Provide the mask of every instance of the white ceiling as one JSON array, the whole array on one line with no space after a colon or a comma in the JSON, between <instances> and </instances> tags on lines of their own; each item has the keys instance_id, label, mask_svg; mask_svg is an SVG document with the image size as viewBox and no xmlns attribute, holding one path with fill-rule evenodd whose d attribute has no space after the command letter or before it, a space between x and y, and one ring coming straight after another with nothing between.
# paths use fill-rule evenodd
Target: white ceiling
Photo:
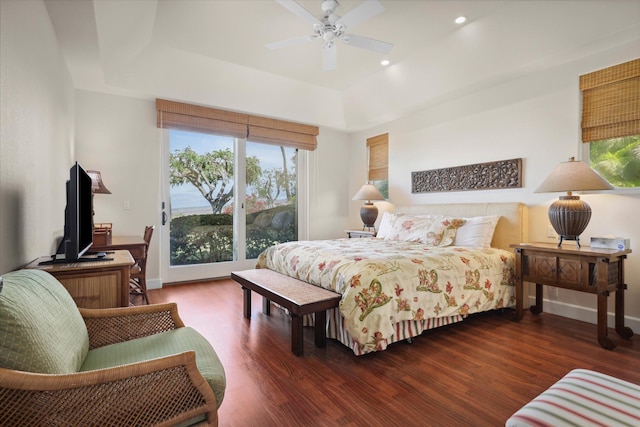
<instances>
[{"instance_id":1,"label":"white ceiling","mask_svg":"<svg viewBox=\"0 0 640 427\"><path fill-rule=\"evenodd\" d=\"M322 70L321 44L319 40L274 51L265 47L266 43L312 34L311 25L272 0L46 0L46 4L76 88L145 97L161 97L301 121L347 130L363 129L398 117L420 108L513 78L552 67L588 54L640 39L640 0L542 1L419 1L381 0L385 11L357 27L352 33L393 43L394 47L388 56L345 45L338 44L338 69L326 72ZM321 18L321 0L299 0L300 5ZM360 4L362 0L341 0L338 12L342 16ZM468 22L459 26L452 21L459 15L468 16ZM392 64L385 68L379 64L384 57Z\"/></svg>"}]
</instances>

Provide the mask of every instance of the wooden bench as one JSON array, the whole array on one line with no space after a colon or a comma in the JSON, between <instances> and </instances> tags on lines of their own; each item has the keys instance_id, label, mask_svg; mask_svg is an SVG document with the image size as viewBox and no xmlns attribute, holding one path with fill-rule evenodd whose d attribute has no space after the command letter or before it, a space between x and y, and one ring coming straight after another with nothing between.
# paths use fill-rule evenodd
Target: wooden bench
<instances>
[{"instance_id":1,"label":"wooden bench","mask_svg":"<svg viewBox=\"0 0 640 427\"><path fill-rule=\"evenodd\" d=\"M244 318L251 318L251 290L263 296L263 314L270 315L270 301L272 301L287 309L291 317L291 351L298 356L303 355L303 315L315 313L315 345L323 349L326 345L326 310L338 306L341 298L340 294L328 290L268 269L253 269L249 270L231 272L231 278L242 286L244 302Z\"/></svg>"}]
</instances>

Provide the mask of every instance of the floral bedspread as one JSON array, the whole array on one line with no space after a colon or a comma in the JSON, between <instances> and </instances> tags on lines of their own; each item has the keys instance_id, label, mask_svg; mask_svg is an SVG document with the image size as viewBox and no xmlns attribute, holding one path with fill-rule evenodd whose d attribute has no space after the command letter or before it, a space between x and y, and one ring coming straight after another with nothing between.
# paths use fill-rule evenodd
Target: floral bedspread
<instances>
[{"instance_id":1,"label":"floral bedspread","mask_svg":"<svg viewBox=\"0 0 640 427\"><path fill-rule=\"evenodd\" d=\"M470 314L513 305L515 301L514 273L515 267L514 255L509 251L493 248L433 247L418 243L368 238L289 242L273 246L260 253L256 267L270 269L343 294L339 309L344 319L344 326L365 352L376 350L377 343L394 334L394 324L404 320L416 320Z\"/></svg>"}]
</instances>

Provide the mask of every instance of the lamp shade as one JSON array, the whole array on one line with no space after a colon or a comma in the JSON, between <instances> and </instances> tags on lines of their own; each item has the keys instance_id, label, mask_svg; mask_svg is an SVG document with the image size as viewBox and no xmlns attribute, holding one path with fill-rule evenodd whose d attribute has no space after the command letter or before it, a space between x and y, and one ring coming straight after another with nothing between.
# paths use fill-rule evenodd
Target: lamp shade
<instances>
[{"instance_id":1,"label":"lamp shade","mask_svg":"<svg viewBox=\"0 0 640 427\"><path fill-rule=\"evenodd\" d=\"M354 196L352 200L384 200L383 196L380 192L374 185L370 184L364 184Z\"/></svg>"},{"instance_id":2,"label":"lamp shade","mask_svg":"<svg viewBox=\"0 0 640 427\"><path fill-rule=\"evenodd\" d=\"M581 161L576 161L572 156L567 162L563 162L554 169L536 190L535 193L550 192L554 192L600 190L610 190L614 188L585 163Z\"/></svg>"},{"instance_id":3,"label":"lamp shade","mask_svg":"<svg viewBox=\"0 0 640 427\"><path fill-rule=\"evenodd\" d=\"M562 196L550 205L548 213L549 219L559 238L558 247L562 244L563 240L575 240L578 247L580 247L579 236L586 228L590 220L591 214L591 207L578 196L572 195L572 191L605 190L614 189L611 185L586 164L571 157L568 161L562 163L556 167L536 190L537 193L546 192L567 192L567 196Z\"/></svg>"},{"instance_id":4,"label":"lamp shade","mask_svg":"<svg viewBox=\"0 0 640 427\"><path fill-rule=\"evenodd\" d=\"M86 170L87 174L91 177L92 181L92 192L95 194L111 194L111 192L104 184L102 180L101 174L99 171L91 170Z\"/></svg>"}]
</instances>

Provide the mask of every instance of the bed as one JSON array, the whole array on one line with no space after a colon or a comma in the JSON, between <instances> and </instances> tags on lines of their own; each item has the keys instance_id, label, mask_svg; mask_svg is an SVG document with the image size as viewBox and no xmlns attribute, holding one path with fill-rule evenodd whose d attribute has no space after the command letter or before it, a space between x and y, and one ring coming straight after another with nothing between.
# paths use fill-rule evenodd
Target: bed
<instances>
[{"instance_id":1,"label":"bed","mask_svg":"<svg viewBox=\"0 0 640 427\"><path fill-rule=\"evenodd\" d=\"M426 330L462 321L471 314L513 306L515 302L515 257L509 245L527 241L527 207L521 203L486 203L476 204L420 205L396 207L394 214L384 212L377 237L289 242L272 246L260 254L255 268L267 268L312 284L338 292L342 295L339 308L327 311L327 337L338 340L358 355L385 350L391 343L416 337ZM313 317L305 319L305 325L312 325Z\"/></svg>"}]
</instances>

